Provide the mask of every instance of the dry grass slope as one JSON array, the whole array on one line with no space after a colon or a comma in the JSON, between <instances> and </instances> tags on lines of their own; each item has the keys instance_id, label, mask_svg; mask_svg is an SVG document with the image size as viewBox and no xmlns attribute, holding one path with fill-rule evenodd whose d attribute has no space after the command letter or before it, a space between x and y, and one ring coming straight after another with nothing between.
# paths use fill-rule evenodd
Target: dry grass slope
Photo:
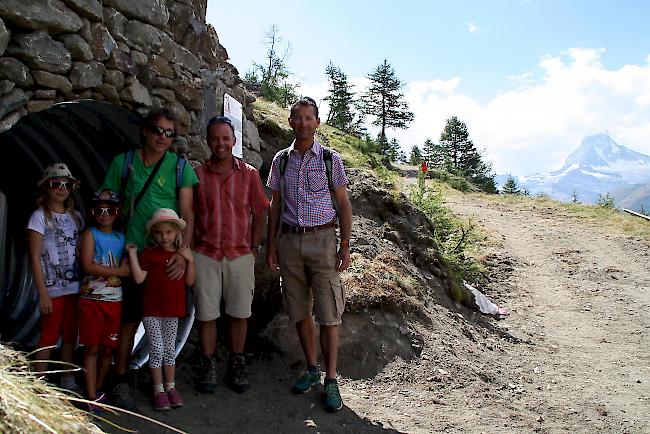
<instances>
[{"instance_id":1,"label":"dry grass slope","mask_svg":"<svg viewBox=\"0 0 650 434\"><path fill-rule=\"evenodd\" d=\"M23 354L15 351L0 343L0 433L98 433L102 432L99 428L90 422L88 414L74 407L67 398L66 394L54 387L49 385L28 370L29 363Z\"/></svg>"}]
</instances>

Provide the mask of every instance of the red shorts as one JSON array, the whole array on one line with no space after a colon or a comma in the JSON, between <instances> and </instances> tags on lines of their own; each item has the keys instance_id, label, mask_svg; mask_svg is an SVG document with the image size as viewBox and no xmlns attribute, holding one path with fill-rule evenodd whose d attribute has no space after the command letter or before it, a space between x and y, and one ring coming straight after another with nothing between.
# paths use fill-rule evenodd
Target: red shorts
<instances>
[{"instance_id":1,"label":"red shorts","mask_svg":"<svg viewBox=\"0 0 650 434\"><path fill-rule=\"evenodd\" d=\"M108 348L117 348L118 344L118 335L120 327L121 307L122 302L116 301L106 301L94 300L86 298L79 298L79 343L88 346L94 346L101 345Z\"/></svg>"},{"instance_id":2,"label":"red shorts","mask_svg":"<svg viewBox=\"0 0 650 434\"><path fill-rule=\"evenodd\" d=\"M41 333L38 345L39 348L55 345L61 335L64 343L76 343L78 326L78 294L71 294L52 298L53 310L51 314L47 315L42 315L40 319L41 325Z\"/></svg>"}]
</instances>

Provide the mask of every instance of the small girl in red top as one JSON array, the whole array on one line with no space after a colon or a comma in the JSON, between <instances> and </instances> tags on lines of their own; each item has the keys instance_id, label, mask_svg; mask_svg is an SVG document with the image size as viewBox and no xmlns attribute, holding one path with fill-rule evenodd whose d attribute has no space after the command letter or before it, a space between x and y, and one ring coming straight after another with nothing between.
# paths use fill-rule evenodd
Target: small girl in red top
<instances>
[{"instance_id":1,"label":"small girl in red top","mask_svg":"<svg viewBox=\"0 0 650 434\"><path fill-rule=\"evenodd\" d=\"M159 208L145 226L153 241L153 247L147 248L137 255L137 247L133 244L127 244L132 276L137 283L145 282L143 298L143 321L149 344L149 365L154 386L153 402L155 410L166 410L183 406L183 401L175 386L175 343L178 325L178 318L186 316L185 295L185 285L193 285L195 278L194 258L188 246L182 247L182 232L186 224L173 209ZM165 269L167 263L177 251L187 262L187 266L184 280L170 280L166 275ZM163 372L166 382L163 389Z\"/></svg>"}]
</instances>

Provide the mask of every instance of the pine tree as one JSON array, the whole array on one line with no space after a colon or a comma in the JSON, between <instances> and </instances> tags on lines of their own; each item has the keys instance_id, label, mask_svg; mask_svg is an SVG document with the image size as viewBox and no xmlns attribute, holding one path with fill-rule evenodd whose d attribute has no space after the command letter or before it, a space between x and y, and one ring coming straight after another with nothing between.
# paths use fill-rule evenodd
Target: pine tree
<instances>
[{"instance_id":1,"label":"pine tree","mask_svg":"<svg viewBox=\"0 0 650 434\"><path fill-rule=\"evenodd\" d=\"M420 164L423 159L422 151L420 149L417 145L414 145L410 152L408 161L410 165L420 165Z\"/></svg>"},{"instance_id":2,"label":"pine tree","mask_svg":"<svg viewBox=\"0 0 650 434\"><path fill-rule=\"evenodd\" d=\"M448 119L440 137L440 143L445 159L445 166L448 171L459 174L478 186L484 191L490 193L496 193L497 191L492 172L492 168L490 163L483 160L480 154L469 137L467 126L455 116Z\"/></svg>"},{"instance_id":3,"label":"pine tree","mask_svg":"<svg viewBox=\"0 0 650 434\"><path fill-rule=\"evenodd\" d=\"M578 199L577 191L574 187L574 189L571 196L572 200L570 201L573 203L580 203Z\"/></svg>"},{"instance_id":4,"label":"pine tree","mask_svg":"<svg viewBox=\"0 0 650 434\"><path fill-rule=\"evenodd\" d=\"M326 74L330 83L329 94L325 99L329 102L330 110L326 122L327 123L343 131L354 134L358 132L358 124L352 109L355 105L354 98L354 94L352 91L353 86L348 83L346 74L341 71L340 68L336 67L330 62L326 68Z\"/></svg>"},{"instance_id":5,"label":"pine tree","mask_svg":"<svg viewBox=\"0 0 650 434\"><path fill-rule=\"evenodd\" d=\"M423 148L423 157L427 162L430 168L435 169L444 170L448 170L448 163L445 148L440 144L434 143L431 139L427 138L424 143Z\"/></svg>"},{"instance_id":6,"label":"pine tree","mask_svg":"<svg viewBox=\"0 0 650 434\"><path fill-rule=\"evenodd\" d=\"M361 109L365 114L375 117L372 124L376 126L380 127L380 143L386 143L386 128L395 128L404 129L412 121L414 117L413 113L409 111L407 102L403 100L404 96L400 91L404 85L395 75L395 71L386 60L367 76L371 83L362 98Z\"/></svg>"},{"instance_id":7,"label":"pine tree","mask_svg":"<svg viewBox=\"0 0 650 434\"><path fill-rule=\"evenodd\" d=\"M517 195L521 193L521 191L516 181L512 175L509 175L506 181L501 190L502 195L503 194L512 194Z\"/></svg>"},{"instance_id":8,"label":"pine tree","mask_svg":"<svg viewBox=\"0 0 650 434\"><path fill-rule=\"evenodd\" d=\"M406 158L397 139L393 138L386 143L383 153L389 161L394 162L400 163L406 160Z\"/></svg>"},{"instance_id":9,"label":"pine tree","mask_svg":"<svg viewBox=\"0 0 650 434\"><path fill-rule=\"evenodd\" d=\"M282 39L279 34L278 26L272 25L265 34L265 44L267 47L267 52L264 64L253 63L253 68L245 74L244 80L247 88L258 93L265 98L271 101L276 102L286 107L297 98L296 90L299 85L289 82L290 75L286 62L289 56L291 47L289 43L286 44L283 54L280 54Z\"/></svg>"}]
</instances>

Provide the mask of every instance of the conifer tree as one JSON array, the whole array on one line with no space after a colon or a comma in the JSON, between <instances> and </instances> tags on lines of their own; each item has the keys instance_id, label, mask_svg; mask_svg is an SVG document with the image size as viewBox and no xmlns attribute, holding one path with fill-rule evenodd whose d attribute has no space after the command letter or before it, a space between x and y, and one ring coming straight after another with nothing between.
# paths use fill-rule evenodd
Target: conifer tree
<instances>
[{"instance_id":1,"label":"conifer tree","mask_svg":"<svg viewBox=\"0 0 650 434\"><path fill-rule=\"evenodd\" d=\"M509 175L506 181L501 190L502 195L503 194L520 194L521 192L518 185L517 185L516 181L512 175Z\"/></svg>"},{"instance_id":2,"label":"conifer tree","mask_svg":"<svg viewBox=\"0 0 650 434\"><path fill-rule=\"evenodd\" d=\"M401 149L400 145L396 138L392 138L385 146L385 149L383 153L389 161L394 162L400 163L405 161L406 157L404 153Z\"/></svg>"},{"instance_id":3,"label":"conifer tree","mask_svg":"<svg viewBox=\"0 0 650 434\"><path fill-rule=\"evenodd\" d=\"M396 77L395 72L391 65L385 59L376 69L367 76L370 81L370 85L362 98L361 105L361 110L366 114L374 117L372 124L376 126L380 127L380 144L387 144L386 133L386 128L395 128L404 129L412 121L414 117L413 113L408 110L408 106L401 91L404 84Z\"/></svg>"},{"instance_id":4,"label":"conifer tree","mask_svg":"<svg viewBox=\"0 0 650 434\"><path fill-rule=\"evenodd\" d=\"M265 44L267 47L267 52L264 64L253 63L252 70L247 72L244 79L247 88L258 93L265 98L286 107L297 98L296 91L298 84L291 83L289 79L291 75L288 69L286 62L289 56L291 45L287 43L283 52L281 53L282 38L279 34L279 28L273 24L265 34Z\"/></svg>"},{"instance_id":5,"label":"conifer tree","mask_svg":"<svg viewBox=\"0 0 650 434\"><path fill-rule=\"evenodd\" d=\"M422 152L418 146L414 145L409 155L409 160L408 160L410 165L420 165L421 161L423 160L423 156Z\"/></svg>"},{"instance_id":6,"label":"conifer tree","mask_svg":"<svg viewBox=\"0 0 650 434\"><path fill-rule=\"evenodd\" d=\"M329 113L326 122L327 123L343 131L350 133L357 133L357 125L353 111L354 103L354 93L351 91L353 86L348 83L346 74L341 71L341 69L335 66L330 62L326 68L326 74L330 83L329 94L325 99L329 102Z\"/></svg>"},{"instance_id":7,"label":"conifer tree","mask_svg":"<svg viewBox=\"0 0 650 434\"><path fill-rule=\"evenodd\" d=\"M434 169L449 170L447 159L446 151L444 147L438 143L434 143L431 139L427 138L424 143L423 148L423 157L427 162L430 168Z\"/></svg>"},{"instance_id":8,"label":"conifer tree","mask_svg":"<svg viewBox=\"0 0 650 434\"><path fill-rule=\"evenodd\" d=\"M443 149L443 153L445 157L445 162L448 171L459 174L475 184L484 191L490 193L496 193L497 191L490 163L483 160L480 154L470 139L467 127L465 123L459 120L456 116L452 116L447 121L440 138L440 144Z\"/></svg>"}]
</instances>

